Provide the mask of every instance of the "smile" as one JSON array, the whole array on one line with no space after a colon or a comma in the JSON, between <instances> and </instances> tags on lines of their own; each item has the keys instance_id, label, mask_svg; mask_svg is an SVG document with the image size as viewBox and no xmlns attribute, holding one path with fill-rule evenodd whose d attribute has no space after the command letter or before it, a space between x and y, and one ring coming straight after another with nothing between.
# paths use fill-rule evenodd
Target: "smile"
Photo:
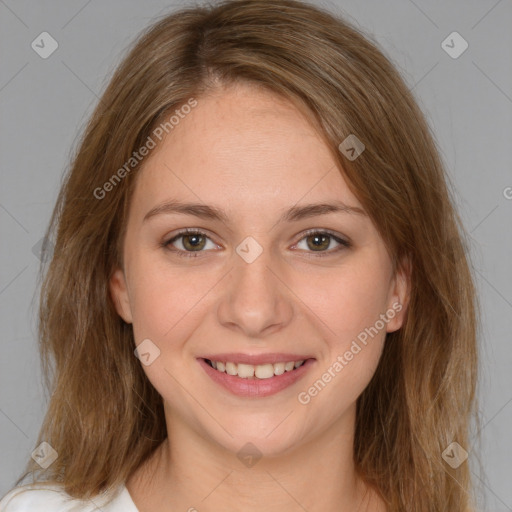
<instances>
[{"instance_id":1,"label":"smile","mask_svg":"<svg viewBox=\"0 0 512 512\"><path fill-rule=\"evenodd\" d=\"M234 395L249 398L261 398L276 394L291 386L304 376L315 362L314 358L301 359L288 361L266 362L259 364L248 364L247 362L217 361L205 358L198 358L197 360L205 372L214 382Z\"/></svg>"},{"instance_id":2,"label":"smile","mask_svg":"<svg viewBox=\"0 0 512 512\"><path fill-rule=\"evenodd\" d=\"M215 369L220 372L235 376L242 378L251 378L266 379L281 375L286 372L290 372L304 364L304 360L297 361L283 362L272 364L267 364L255 365L230 362L212 361L207 358L206 362Z\"/></svg>"}]
</instances>

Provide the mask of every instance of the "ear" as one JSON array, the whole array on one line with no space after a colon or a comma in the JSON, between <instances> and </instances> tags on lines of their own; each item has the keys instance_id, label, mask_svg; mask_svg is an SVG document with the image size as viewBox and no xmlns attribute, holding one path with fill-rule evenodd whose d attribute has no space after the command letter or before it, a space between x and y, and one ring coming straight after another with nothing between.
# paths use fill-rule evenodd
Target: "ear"
<instances>
[{"instance_id":1,"label":"ear","mask_svg":"<svg viewBox=\"0 0 512 512\"><path fill-rule=\"evenodd\" d=\"M411 284L411 275L412 267L409 258L404 258L397 266L396 270L391 282L388 304L388 309L386 315L389 319L387 323L387 332L393 332L401 328L404 322L409 303Z\"/></svg>"},{"instance_id":2,"label":"ear","mask_svg":"<svg viewBox=\"0 0 512 512\"><path fill-rule=\"evenodd\" d=\"M116 309L121 318L127 323L132 323L133 321L129 298L127 289L125 276L123 270L119 268L115 270L110 279L109 284L110 293Z\"/></svg>"}]
</instances>

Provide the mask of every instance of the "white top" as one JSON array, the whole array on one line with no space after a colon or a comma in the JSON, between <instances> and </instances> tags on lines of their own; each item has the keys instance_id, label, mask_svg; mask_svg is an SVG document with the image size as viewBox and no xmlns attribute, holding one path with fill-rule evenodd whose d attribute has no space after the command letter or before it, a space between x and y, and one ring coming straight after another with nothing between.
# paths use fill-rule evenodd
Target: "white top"
<instances>
[{"instance_id":1,"label":"white top","mask_svg":"<svg viewBox=\"0 0 512 512\"><path fill-rule=\"evenodd\" d=\"M16 487L7 493L0 502L0 512L91 512L101 510L104 512L139 512L125 486L121 486L115 498L107 505L103 505L107 500L104 495L96 497L90 500L79 500L73 498L63 491L62 487L45 483L37 483Z\"/></svg>"}]
</instances>

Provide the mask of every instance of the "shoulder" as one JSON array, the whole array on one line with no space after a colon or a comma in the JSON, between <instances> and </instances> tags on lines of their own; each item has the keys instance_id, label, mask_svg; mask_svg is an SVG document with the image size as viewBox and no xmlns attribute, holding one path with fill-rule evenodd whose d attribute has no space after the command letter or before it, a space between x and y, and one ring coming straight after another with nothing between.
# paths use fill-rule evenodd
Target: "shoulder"
<instances>
[{"instance_id":1,"label":"shoulder","mask_svg":"<svg viewBox=\"0 0 512 512\"><path fill-rule=\"evenodd\" d=\"M52 510L59 511L67 511L66 494L57 485L41 484L31 484L14 488L6 494L0 502L0 512L23 512L31 510L36 510L43 512Z\"/></svg>"},{"instance_id":2,"label":"shoulder","mask_svg":"<svg viewBox=\"0 0 512 512\"><path fill-rule=\"evenodd\" d=\"M0 501L0 512L90 512L97 511L99 506L103 505L105 502L100 498L92 500L79 500L74 498L69 495L57 484L38 483L17 487L8 492ZM102 510L111 511L119 510L116 505L118 501L119 497L117 497ZM124 488L121 494L124 497Z\"/></svg>"},{"instance_id":3,"label":"shoulder","mask_svg":"<svg viewBox=\"0 0 512 512\"><path fill-rule=\"evenodd\" d=\"M47 512L82 512L93 510L87 506L87 502L74 499L66 493L60 486L52 484L40 483L21 486L13 489L6 494L0 502L0 512L26 512L30 511Z\"/></svg>"}]
</instances>

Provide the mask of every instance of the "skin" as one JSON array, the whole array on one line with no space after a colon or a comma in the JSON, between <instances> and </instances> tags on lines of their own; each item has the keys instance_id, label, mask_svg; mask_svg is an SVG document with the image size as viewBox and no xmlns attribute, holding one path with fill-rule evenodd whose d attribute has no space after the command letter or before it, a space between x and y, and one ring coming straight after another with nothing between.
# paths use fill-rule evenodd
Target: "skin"
<instances>
[{"instance_id":1,"label":"skin","mask_svg":"<svg viewBox=\"0 0 512 512\"><path fill-rule=\"evenodd\" d=\"M161 353L144 371L164 400L168 438L147 462L131 476L126 485L140 512L196 509L200 511L330 511L385 510L381 499L356 476L352 459L356 401L374 374L385 342L385 333L400 329L406 309L408 278L400 271L396 273L382 239L366 213L342 212L328 213L292 222L277 222L282 213L292 206L339 201L362 210L362 205L350 191L330 151L307 119L289 102L250 84L220 88L198 99L198 104L146 159L137 180L124 238L123 268L116 269L109 285L120 316L133 326L136 345L149 338ZM253 354L276 352L308 354L317 359L304 377L285 390L264 398L243 398L232 395L211 380L195 358L209 353L238 352ZM399 302L403 307L307 405L297 399L350 348L353 340ZM172 199L222 207L229 220L224 222L171 212L143 219L151 209ZM199 257L179 257L175 251L190 249L190 237L161 246L183 228L196 228L206 232ZM264 250L256 260L247 264L235 250L248 235L254 238ZM329 230L352 244L347 248L329 237L315 252L314 235L303 234L308 229ZM252 468L241 463L236 454L250 441L263 456Z\"/></svg>"}]
</instances>

